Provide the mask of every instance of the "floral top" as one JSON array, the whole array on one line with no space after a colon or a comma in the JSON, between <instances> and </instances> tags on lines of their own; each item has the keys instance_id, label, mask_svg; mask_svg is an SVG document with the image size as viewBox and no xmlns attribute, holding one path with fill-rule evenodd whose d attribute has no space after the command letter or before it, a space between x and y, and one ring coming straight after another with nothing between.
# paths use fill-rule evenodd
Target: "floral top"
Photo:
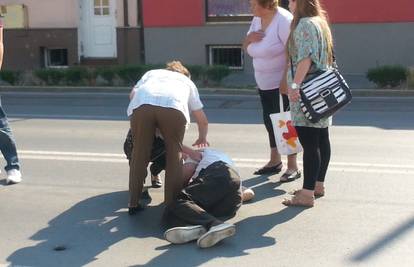
<instances>
[{"instance_id":1,"label":"floral top","mask_svg":"<svg viewBox=\"0 0 414 267\"><path fill-rule=\"evenodd\" d=\"M313 72L317 70L324 70L328 68L328 55L326 47L326 42L322 37L322 31L319 23L318 22L319 18L315 17L305 17L300 20L293 34L294 41L294 45L289 45L289 53L292 57L293 71L295 73L298 63L305 58L310 57L312 61L311 71ZM322 119L316 123L313 123L306 118L300 107L300 101L295 102L290 102L292 121L295 126L301 126L319 128L325 128L331 125L331 117ZM291 84L293 79L290 66L289 65L288 76L288 84Z\"/></svg>"}]
</instances>

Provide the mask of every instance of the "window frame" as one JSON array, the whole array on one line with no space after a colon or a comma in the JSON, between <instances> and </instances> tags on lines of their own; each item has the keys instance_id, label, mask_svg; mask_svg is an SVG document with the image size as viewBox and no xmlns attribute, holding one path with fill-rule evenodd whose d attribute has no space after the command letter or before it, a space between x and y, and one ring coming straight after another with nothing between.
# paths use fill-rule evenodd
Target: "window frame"
<instances>
[{"instance_id":1,"label":"window frame","mask_svg":"<svg viewBox=\"0 0 414 267\"><path fill-rule=\"evenodd\" d=\"M218 65L213 63L213 49L228 48L239 48L240 50L240 66L229 66L228 65L229 69L236 70L244 70L244 62L245 64L244 55L244 51L241 44L228 44L230 45L224 44L215 44L213 45L207 45L207 55L208 65L211 66Z\"/></svg>"},{"instance_id":2,"label":"window frame","mask_svg":"<svg viewBox=\"0 0 414 267\"><path fill-rule=\"evenodd\" d=\"M44 66L47 68L65 68L69 67L69 50L68 48L60 47L42 47L44 55ZM66 50L66 65L52 65L51 58L51 54L52 50L62 50L62 51Z\"/></svg>"},{"instance_id":3,"label":"window frame","mask_svg":"<svg viewBox=\"0 0 414 267\"><path fill-rule=\"evenodd\" d=\"M251 15L247 15L227 16L209 16L209 0L206 0L204 1L205 5L205 16L206 22L248 22L252 20L253 16L251 13Z\"/></svg>"}]
</instances>

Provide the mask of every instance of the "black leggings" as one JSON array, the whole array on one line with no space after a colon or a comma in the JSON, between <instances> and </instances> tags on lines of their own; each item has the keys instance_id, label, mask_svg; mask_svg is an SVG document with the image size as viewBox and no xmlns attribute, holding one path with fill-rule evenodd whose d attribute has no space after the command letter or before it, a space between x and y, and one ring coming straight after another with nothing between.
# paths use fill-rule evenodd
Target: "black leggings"
<instances>
[{"instance_id":1,"label":"black leggings","mask_svg":"<svg viewBox=\"0 0 414 267\"><path fill-rule=\"evenodd\" d=\"M268 133L269 141L271 148L276 148L276 144L274 136L274 133L271 121L269 115L273 113L280 113L279 102L279 89L266 90L262 90L258 89L259 93L263 110L263 120ZM288 97L284 94L283 96L284 111L288 109L289 103Z\"/></svg>"},{"instance_id":2,"label":"black leggings","mask_svg":"<svg viewBox=\"0 0 414 267\"><path fill-rule=\"evenodd\" d=\"M303 189L314 190L316 181L320 182L324 182L331 155L331 152L328 128L321 128L305 127L297 126L295 127L299 137L299 139L303 147L303 164L304 176Z\"/></svg>"}]
</instances>

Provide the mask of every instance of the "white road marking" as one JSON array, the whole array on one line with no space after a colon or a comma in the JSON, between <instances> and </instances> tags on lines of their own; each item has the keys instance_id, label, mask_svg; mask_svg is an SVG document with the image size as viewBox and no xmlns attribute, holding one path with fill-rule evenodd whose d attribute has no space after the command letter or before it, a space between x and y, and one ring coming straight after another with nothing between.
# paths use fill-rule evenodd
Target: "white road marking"
<instances>
[{"instance_id":1,"label":"white road marking","mask_svg":"<svg viewBox=\"0 0 414 267\"><path fill-rule=\"evenodd\" d=\"M74 161L85 162L123 163L128 163L124 154L112 153L81 152L69 151L53 151L31 150L18 150L19 157L23 159L38 160ZM374 173L391 174L414 174L414 165L392 164L362 163L360 162L331 162L330 164L329 171L342 172ZM238 168L258 168L268 161L266 159L240 158L232 158ZM300 160L298 163L301 164Z\"/></svg>"}]
</instances>

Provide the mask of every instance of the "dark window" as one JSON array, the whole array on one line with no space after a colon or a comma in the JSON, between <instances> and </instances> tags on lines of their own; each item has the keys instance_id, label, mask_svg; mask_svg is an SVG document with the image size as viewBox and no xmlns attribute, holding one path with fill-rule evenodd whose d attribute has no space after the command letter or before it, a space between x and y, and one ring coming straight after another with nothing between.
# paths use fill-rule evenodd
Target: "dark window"
<instances>
[{"instance_id":1,"label":"dark window","mask_svg":"<svg viewBox=\"0 0 414 267\"><path fill-rule=\"evenodd\" d=\"M52 67L67 66L68 64L68 53L67 49L45 49L45 66L48 67Z\"/></svg>"},{"instance_id":2,"label":"dark window","mask_svg":"<svg viewBox=\"0 0 414 267\"><path fill-rule=\"evenodd\" d=\"M244 55L241 46L237 45L233 46L234 45L212 45L208 47L209 65L224 65L228 66L233 69L243 69L243 59Z\"/></svg>"},{"instance_id":3,"label":"dark window","mask_svg":"<svg viewBox=\"0 0 414 267\"><path fill-rule=\"evenodd\" d=\"M250 8L250 4L248 0L206 0L206 5L207 21L246 21L251 20L251 16L252 16Z\"/></svg>"}]
</instances>

